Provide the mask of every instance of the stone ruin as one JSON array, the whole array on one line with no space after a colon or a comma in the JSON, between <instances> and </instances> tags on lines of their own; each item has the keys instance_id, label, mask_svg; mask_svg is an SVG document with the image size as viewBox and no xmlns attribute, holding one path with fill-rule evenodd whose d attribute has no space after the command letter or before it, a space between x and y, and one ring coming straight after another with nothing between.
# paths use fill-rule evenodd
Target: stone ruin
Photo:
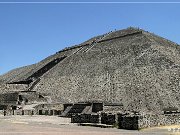
<instances>
[{"instance_id":1,"label":"stone ruin","mask_svg":"<svg viewBox=\"0 0 180 135\"><path fill-rule=\"evenodd\" d=\"M114 125L118 123L119 127L130 129L137 129L155 125L177 124L177 120L179 116L180 106L179 100L180 94L180 86L179 84L180 76L179 72L180 68L180 48L178 44L138 28L129 28L118 31L112 31L102 35L93 38L78 45L66 48L56 53L37 63L27 66L15 69L5 74L0 76L0 111L2 115L56 115L64 117L72 117L72 122L83 123L97 123Z\"/></svg>"}]
</instances>

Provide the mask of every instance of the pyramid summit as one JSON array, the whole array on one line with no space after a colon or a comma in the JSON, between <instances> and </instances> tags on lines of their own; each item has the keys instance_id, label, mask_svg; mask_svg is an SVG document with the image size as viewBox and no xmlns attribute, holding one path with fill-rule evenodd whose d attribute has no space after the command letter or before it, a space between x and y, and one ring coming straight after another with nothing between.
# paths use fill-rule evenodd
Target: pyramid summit
<instances>
[{"instance_id":1,"label":"pyramid summit","mask_svg":"<svg viewBox=\"0 0 180 135\"><path fill-rule=\"evenodd\" d=\"M38 92L50 97L52 102L70 103L85 102L92 102L97 101L106 104L122 104L122 111L127 111L147 112L160 113L165 108L175 108L180 109L180 71L180 48L178 44L138 28L129 27L129 28L121 30L108 32L108 33L92 38L78 45L66 48L58 52L35 64L15 69L1 76L0 77L0 92L3 94L11 92L24 91Z\"/></svg>"}]
</instances>

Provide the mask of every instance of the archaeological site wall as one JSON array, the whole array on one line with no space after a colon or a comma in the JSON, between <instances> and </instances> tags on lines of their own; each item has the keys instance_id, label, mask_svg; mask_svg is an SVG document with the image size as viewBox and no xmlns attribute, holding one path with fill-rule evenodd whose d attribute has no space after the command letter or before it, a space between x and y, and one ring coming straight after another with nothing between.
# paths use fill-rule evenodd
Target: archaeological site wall
<instances>
[{"instance_id":1,"label":"archaeological site wall","mask_svg":"<svg viewBox=\"0 0 180 135\"><path fill-rule=\"evenodd\" d=\"M114 114L105 113L102 113L100 114L77 114L72 116L71 121L73 123L96 123L110 125L119 126L117 127L121 129L138 130L144 128L160 126L172 125L176 125L180 124L180 114L163 114L159 115L155 114L135 115Z\"/></svg>"},{"instance_id":2,"label":"archaeological site wall","mask_svg":"<svg viewBox=\"0 0 180 135\"><path fill-rule=\"evenodd\" d=\"M119 114L118 119L119 128L136 130L139 129L151 127L161 126L172 125L174 125L172 124L176 125L180 124L180 114L167 114L169 115L161 114L162 115L154 114L147 114L143 115L137 115L127 116L129 115L125 116L120 116Z\"/></svg>"}]
</instances>

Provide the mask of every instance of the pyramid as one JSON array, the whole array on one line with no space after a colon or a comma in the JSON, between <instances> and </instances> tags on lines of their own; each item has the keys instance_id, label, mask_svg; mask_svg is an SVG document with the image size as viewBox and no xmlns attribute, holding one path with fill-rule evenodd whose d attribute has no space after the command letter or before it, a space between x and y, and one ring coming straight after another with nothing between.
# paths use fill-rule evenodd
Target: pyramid
<instances>
[{"instance_id":1,"label":"pyramid","mask_svg":"<svg viewBox=\"0 0 180 135\"><path fill-rule=\"evenodd\" d=\"M1 76L0 77L0 89L1 93L16 90L22 90L35 91L48 94L54 102L71 103L96 101L113 104L122 104L124 109L124 110L146 112L160 112L165 108L174 107L180 109L180 71L180 48L178 44L138 28L129 27L129 28L117 31L112 31L102 35L93 38L82 43L81 44L66 48L58 52L35 64L15 69Z\"/></svg>"}]
</instances>

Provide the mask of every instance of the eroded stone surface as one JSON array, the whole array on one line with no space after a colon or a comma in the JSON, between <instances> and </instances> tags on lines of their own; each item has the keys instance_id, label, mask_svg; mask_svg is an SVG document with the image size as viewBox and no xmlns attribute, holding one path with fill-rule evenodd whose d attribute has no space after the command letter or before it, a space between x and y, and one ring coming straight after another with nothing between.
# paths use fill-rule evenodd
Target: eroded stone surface
<instances>
[{"instance_id":1,"label":"eroded stone surface","mask_svg":"<svg viewBox=\"0 0 180 135\"><path fill-rule=\"evenodd\" d=\"M180 96L179 86L180 74L180 47L176 44L150 33L138 29L130 28L120 31L113 32L106 35L93 38L84 43L79 46L68 48L58 52L35 64L13 70L2 76L0 76L0 86L1 92L12 90L5 85L5 83L22 81L26 80L49 63L55 59L67 56L67 57L52 68L39 77L40 79L38 83L33 88L33 90L38 92L49 93L54 101L67 103L71 102L88 101L100 101L110 103L122 103L124 110L147 112L161 112L163 108L174 107L180 108L179 98ZM94 45L95 39L100 39Z\"/></svg>"}]
</instances>

